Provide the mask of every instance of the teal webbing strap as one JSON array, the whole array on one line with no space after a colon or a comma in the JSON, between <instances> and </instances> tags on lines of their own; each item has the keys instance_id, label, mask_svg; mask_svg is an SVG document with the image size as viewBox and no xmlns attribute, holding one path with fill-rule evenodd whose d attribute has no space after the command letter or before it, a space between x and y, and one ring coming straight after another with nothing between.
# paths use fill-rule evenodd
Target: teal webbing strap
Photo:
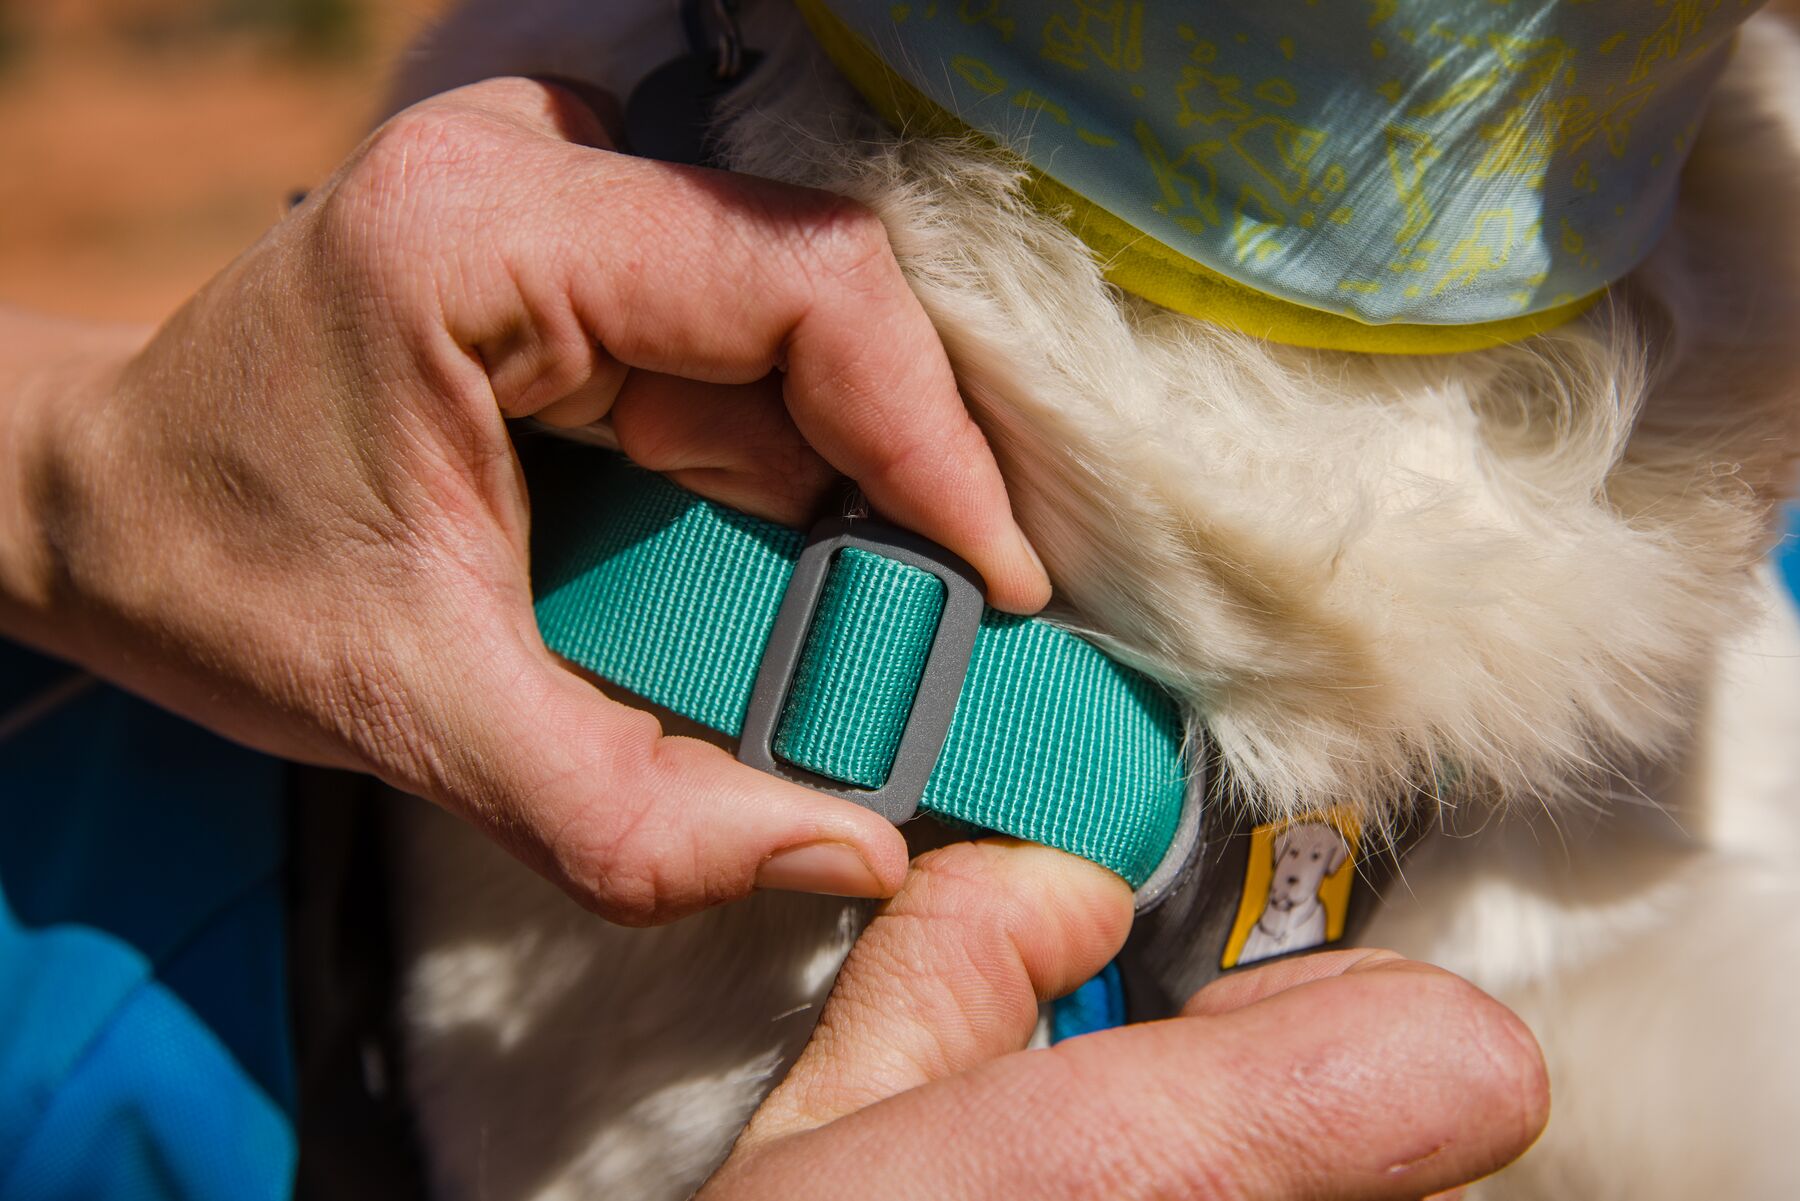
<instances>
[{"instance_id":1,"label":"teal webbing strap","mask_svg":"<svg viewBox=\"0 0 1800 1201\"><path fill-rule=\"evenodd\" d=\"M838 554L819 603L773 745L779 757L828 777L870 789L887 781L944 605L944 585L928 572L852 546Z\"/></svg>"},{"instance_id":2,"label":"teal webbing strap","mask_svg":"<svg viewBox=\"0 0 1800 1201\"><path fill-rule=\"evenodd\" d=\"M548 646L569 660L657 704L734 737L739 734L763 650L805 538L802 533L713 504L611 454L554 442L531 447L526 461L534 514L533 567L538 622ZM1054 846L1103 864L1137 887L1153 873L1174 839L1185 792L1181 714L1165 691L1080 638L1050 624L986 610L948 736L920 805L942 818ZM830 778L870 789L883 783L891 766L944 602L943 585L929 573L853 546L839 553L822 595L774 744L781 759Z\"/></svg>"}]
</instances>

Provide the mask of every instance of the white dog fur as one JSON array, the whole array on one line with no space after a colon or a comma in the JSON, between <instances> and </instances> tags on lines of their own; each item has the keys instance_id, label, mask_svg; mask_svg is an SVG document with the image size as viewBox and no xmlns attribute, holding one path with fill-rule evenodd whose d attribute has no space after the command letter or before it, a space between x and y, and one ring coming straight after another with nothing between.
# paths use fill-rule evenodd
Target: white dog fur
<instances>
[{"instance_id":1,"label":"white dog fur","mask_svg":"<svg viewBox=\"0 0 1800 1201\"><path fill-rule=\"evenodd\" d=\"M940 334L1058 588L1058 613L1178 691L1218 743L1238 804L1265 818L1295 815L1327 798L1379 829L1412 790L1441 791L1446 828L1418 853L1369 937L1466 974L1525 1015L1549 1056L1557 1111L1543 1143L1479 1194L1507 1198L1786 1198L1797 1176L1784 1143L1800 1114L1800 1046L1788 1029L1800 976L1800 628L1758 563L1769 543L1771 503L1792 485L1800 411L1800 40L1775 16L1752 19L1697 140L1672 228L1650 258L1585 318L1516 346L1440 358L1364 356L1273 346L1142 303L1107 286L1083 244L1020 197L1016 170L976 145L891 137L837 77L782 0L752 0L746 25L774 61L743 89L723 131L733 167L849 195L873 207ZM395 840L410 1079L438 1195L445 1198L682 1197L699 1184L800 1042L861 917L854 905L771 895L653 932L600 924L451 821L411 804ZM620 94L680 47L669 0L469 0L422 43L402 69L403 100L500 73L587 78Z\"/></svg>"}]
</instances>

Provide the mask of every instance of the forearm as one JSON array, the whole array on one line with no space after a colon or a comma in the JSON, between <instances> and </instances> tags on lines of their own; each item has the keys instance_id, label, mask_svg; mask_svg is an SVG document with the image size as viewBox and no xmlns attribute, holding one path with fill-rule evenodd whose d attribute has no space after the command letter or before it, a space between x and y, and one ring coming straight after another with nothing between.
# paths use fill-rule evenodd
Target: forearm
<instances>
[{"instance_id":1,"label":"forearm","mask_svg":"<svg viewBox=\"0 0 1800 1201\"><path fill-rule=\"evenodd\" d=\"M149 335L143 327L78 321L0 308L0 636L19 638L50 649L67 650L71 631L58 631L57 604L59 574L55 511L59 494L67 494L70 434L78 432L94 398L112 387L124 365Z\"/></svg>"}]
</instances>

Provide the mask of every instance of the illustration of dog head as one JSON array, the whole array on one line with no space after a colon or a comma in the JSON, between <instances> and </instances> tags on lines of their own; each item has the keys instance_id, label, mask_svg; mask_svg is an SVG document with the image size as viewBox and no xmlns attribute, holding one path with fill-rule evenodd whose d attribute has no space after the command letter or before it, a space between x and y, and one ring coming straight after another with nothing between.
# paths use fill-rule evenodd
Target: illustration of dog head
<instances>
[{"instance_id":1,"label":"illustration of dog head","mask_svg":"<svg viewBox=\"0 0 1800 1201\"><path fill-rule=\"evenodd\" d=\"M1349 852L1340 833L1332 825L1310 822L1289 826L1275 838L1272 845L1273 871L1269 891L1268 908L1280 912L1288 912L1315 902L1322 882L1342 866Z\"/></svg>"}]
</instances>

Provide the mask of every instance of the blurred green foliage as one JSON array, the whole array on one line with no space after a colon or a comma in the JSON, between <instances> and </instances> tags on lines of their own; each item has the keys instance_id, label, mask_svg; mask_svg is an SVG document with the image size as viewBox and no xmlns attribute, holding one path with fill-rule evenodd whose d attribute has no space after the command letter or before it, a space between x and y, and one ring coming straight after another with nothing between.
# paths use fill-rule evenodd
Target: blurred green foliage
<instances>
[{"instance_id":1,"label":"blurred green foliage","mask_svg":"<svg viewBox=\"0 0 1800 1201\"><path fill-rule=\"evenodd\" d=\"M4 74L21 60L26 48L26 34L13 0L0 0L0 75Z\"/></svg>"},{"instance_id":2,"label":"blurred green foliage","mask_svg":"<svg viewBox=\"0 0 1800 1201\"><path fill-rule=\"evenodd\" d=\"M353 57L365 48L365 11L371 0L190 0L157 8L130 10L119 18L117 32L127 44L139 50L154 53L179 52L200 43L222 37L248 37L277 52L317 58Z\"/></svg>"},{"instance_id":3,"label":"blurred green foliage","mask_svg":"<svg viewBox=\"0 0 1800 1201\"><path fill-rule=\"evenodd\" d=\"M161 4L120 4L114 16L102 17L101 32L135 52L155 54L177 54L226 39L251 41L270 52L312 59L352 59L369 49L368 14L380 0L170 0ZM40 14L30 7L41 0L0 0L0 76L25 60L39 39Z\"/></svg>"},{"instance_id":4,"label":"blurred green foliage","mask_svg":"<svg viewBox=\"0 0 1800 1201\"><path fill-rule=\"evenodd\" d=\"M356 0L219 0L219 18L226 26L246 29L271 38L290 50L310 56L336 57L355 53L364 46L363 8Z\"/></svg>"}]
</instances>

